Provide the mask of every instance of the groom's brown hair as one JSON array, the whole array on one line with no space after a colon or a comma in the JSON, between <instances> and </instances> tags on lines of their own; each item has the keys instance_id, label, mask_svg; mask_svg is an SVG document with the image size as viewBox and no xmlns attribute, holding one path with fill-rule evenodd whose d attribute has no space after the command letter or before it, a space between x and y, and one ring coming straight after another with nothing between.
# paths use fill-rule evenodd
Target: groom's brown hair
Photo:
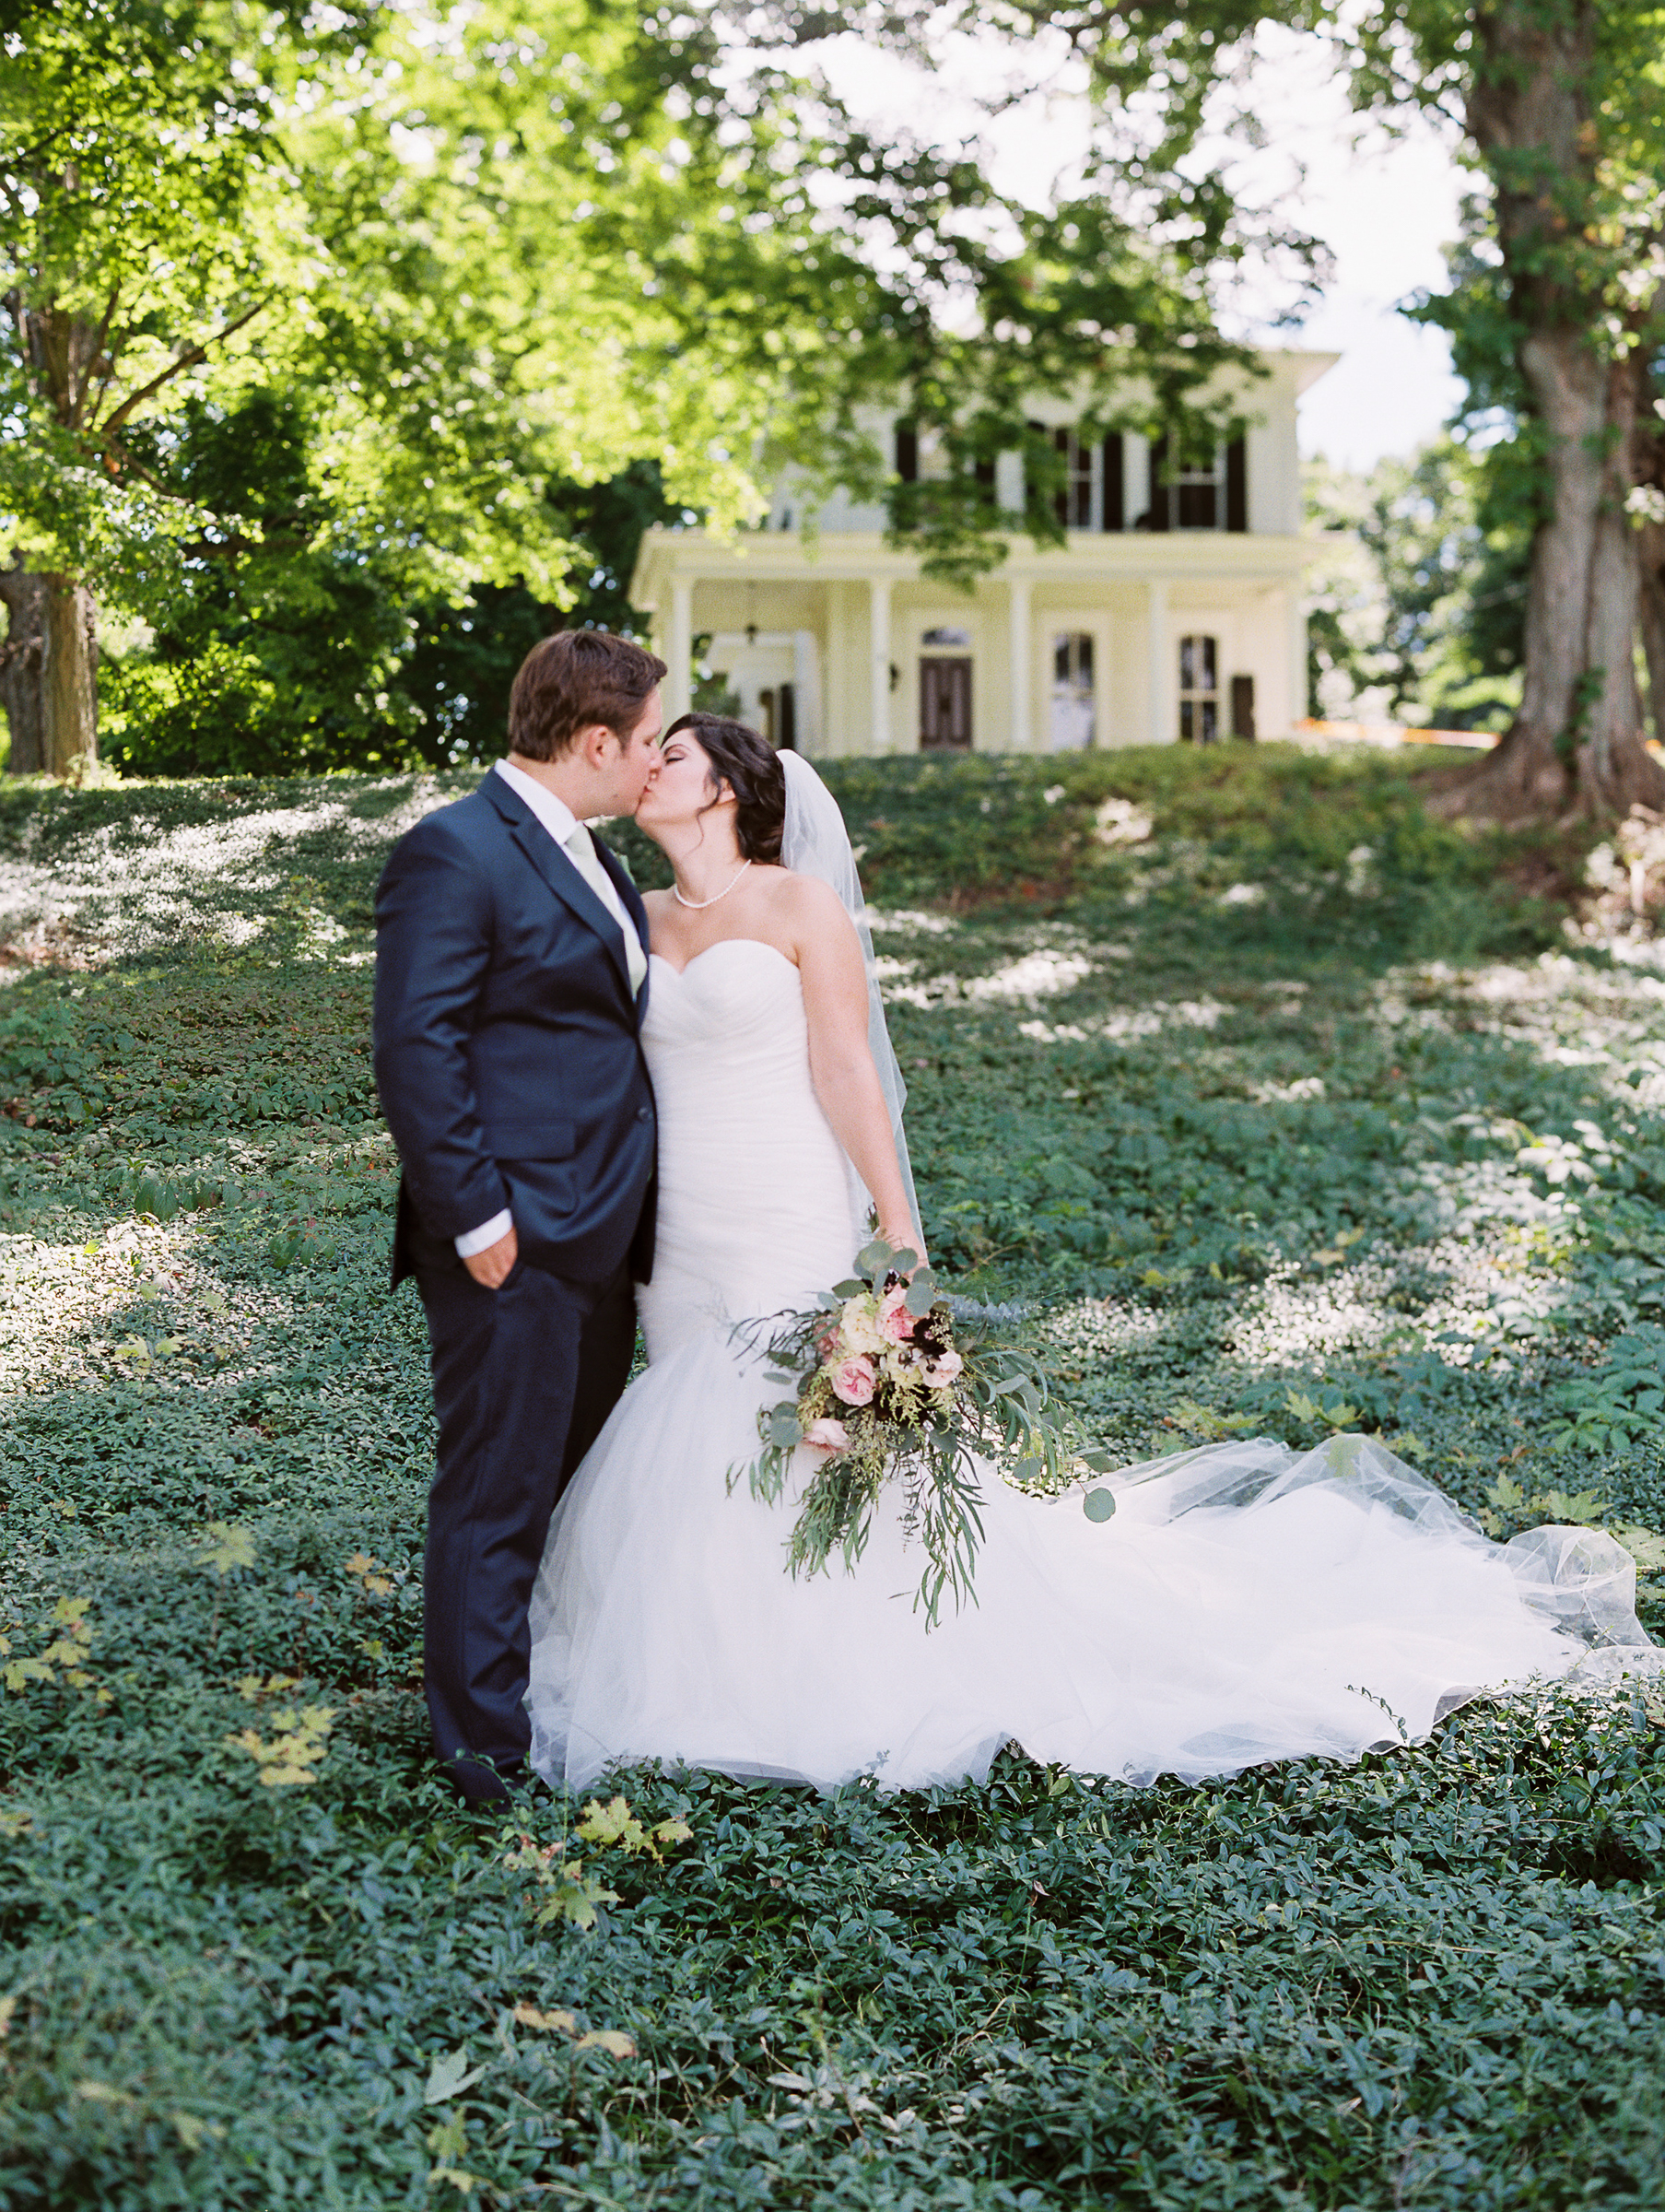
<instances>
[{"instance_id":1,"label":"groom's brown hair","mask_svg":"<svg viewBox=\"0 0 1665 2212\"><path fill-rule=\"evenodd\" d=\"M580 731L600 724L624 739L641 719L649 695L668 672L665 663L636 642L596 629L563 630L540 641L527 655L514 678L509 704L508 731L510 750L527 759L547 762L564 754Z\"/></svg>"}]
</instances>

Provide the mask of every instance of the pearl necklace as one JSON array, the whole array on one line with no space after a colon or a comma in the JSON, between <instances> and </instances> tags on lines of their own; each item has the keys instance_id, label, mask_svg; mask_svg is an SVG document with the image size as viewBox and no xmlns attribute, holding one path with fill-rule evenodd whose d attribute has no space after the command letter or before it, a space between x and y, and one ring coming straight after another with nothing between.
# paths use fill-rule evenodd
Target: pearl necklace
<instances>
[{"instance_id":1,"label":"pearl necklace","mask_svg":"<svg viewBox=\"0 0 1665 2212\"><path fill-rule=\"evenodd\" d=\"M690 911L702 911L720 901L734 888L752 863L749 858L743 862L739 870L723 889L707 900L696 901L686 898L678 887L673 885L673 895L678 902Z\"/></svg>"}]
</instances>

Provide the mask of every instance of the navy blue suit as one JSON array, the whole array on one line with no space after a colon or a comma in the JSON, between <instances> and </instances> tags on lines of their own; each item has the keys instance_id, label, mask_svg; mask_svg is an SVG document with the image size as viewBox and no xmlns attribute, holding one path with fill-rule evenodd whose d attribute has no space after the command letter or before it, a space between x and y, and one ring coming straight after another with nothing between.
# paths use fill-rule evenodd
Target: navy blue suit
<instances>
[{"instance_id":1,"label":"navy blue suit","mask_svg":"<svg viewBox=\"0 0 1665 2212\"><path fill-rule=\"evenodd\" d=\"M633 1000L622 933L603 901L505 779L490 773L474 794L428 817L396 845L378 887L375 1066L383 1109L402 1159L393 1282L415 1274L428 1318L439 1430L438 1473L430 1494L425 1590L425 1678L437 1749L470 1798L493 1798L522 1772L529 1747L527 1608L557 1498L626 1386L636 1337L630 1277L648 1278L653 1258L655 1110L639 1031L648 988ZM473 1281L452 1242L508 1206L514 1218L520 1259L497 1292ZM624 869L597 840L597 853L646 947L646 913Z\"/></svg>"}]
</instances>

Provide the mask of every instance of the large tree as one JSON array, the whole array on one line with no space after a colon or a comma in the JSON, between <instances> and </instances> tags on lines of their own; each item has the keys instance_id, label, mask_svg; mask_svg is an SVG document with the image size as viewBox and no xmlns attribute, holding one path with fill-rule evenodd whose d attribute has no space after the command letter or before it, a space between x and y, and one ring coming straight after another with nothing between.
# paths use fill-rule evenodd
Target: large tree
<instances>
[{"instance_id":1,"label":"large tree","mask_svg":"<svg viewBox=\"0 0 1665 2212\"><path fill-rule=\"evenodd\" d=\"M514 584L561 602L574 547L546 486L600 482L651 454L669 499L730 524L756 511L756 458L815 380L809 357L874 321L848 252L815 230L770 85L748 90L743 109L719 96L720 46L708 26L558 0L527 9L491 0L437 20L380 5L313 16L227 0L96 0L88 11L22 8L6 81L0 235L11 345L0 344L0 543L20 546L44 614L45 649L31 660L20 613L5 676L37 681L46 767L62 773L94 751L90 591L99 587L157 627L159 647L124 699L164 724L265 722L252 748L224 742L205 764L346 763L400 733L396 670L410 646L412 610Z\"/></svg>"},{"instance_id":2,"label":"large tree","mask_svg":"<svg viewBox=\"0 0 1665 2212\"><path fill-rule=\"evenodd\" d=\"M0 296L5 305L3 499L20 552L6 595L13 620L8 688L28 704L13 720L18 765L64 773L96 754L96 649L88 580L120 540L154 525L145 483L123 461L123 432L147 407L259 312L261 279L248 229L252 158L262 86L249 85L244 106L221 99L228 9L113 6L96 0L86 10L15 9L0 85Z\"/></svg>"},{"instance_id":3,"label":"large tree","mask_svg":"<svg viewBox=\"0 0 1665 2212\"><path fill-rule=\"evenodd\" d=\"M1504 342L1518 382L1520 436L1539 469L1539 510L1530 554L1521 706L1497 751L1454 794L1461 808L1504 818L1575 809L1605 816L1665 804L1665 770L1647 752L1635 657L1643 617L1643 561L1656 422L1653 364L1665 342L1665 8L1641 0L1612 7L1587 0L1495 0L1467 10L1440 0L1414 0L1367 20L1357 51L1356 86L1364 101L1447 103L1460 116L1472 155L1491 183L1482 260L1470 290L1480 324L1497 314L1480 344ZM1464 300L1451 303L1460 335Z\"/></svg>"},{"instance_id":4,"label":"large tree","mask_svg":"<svg viewBox=\"0 0 1665 2212\"><path fill-rule=\"evenodd\" d=\"M1485 187L1473 306L1515 376L1520 434L1537 474L1520 709L1502 745L1455 796L1458 806L1497 817L1665 805L1665 773L1647 752L1633 658L1639 622L1661 656L1652 688L1665 695L1665 599L1658 590L1665 544L1654 366L1665 343L1661 178L1665 169L1665 8L1654 0L961 0L959 6L900 0L872 29L924 50L950 20L1026 41L1065 38L1086 68L1098 123L1093 158L1112 207L1150 209L1212 267L1229 226L1202 219L1224 188L1198 157L1204 137L1230 122L1254 131L1254 39L1269 22L1331 38L1361 112L1392 119L1420 108L1450 120Z\"/></svg>"}]
</instances>

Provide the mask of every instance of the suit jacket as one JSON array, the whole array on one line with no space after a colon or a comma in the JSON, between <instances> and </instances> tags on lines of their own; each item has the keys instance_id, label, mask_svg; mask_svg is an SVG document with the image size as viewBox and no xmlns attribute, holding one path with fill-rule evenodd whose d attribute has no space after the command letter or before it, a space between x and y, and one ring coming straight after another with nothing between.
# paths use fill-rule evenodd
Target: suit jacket
<instances>
[{"instance_id":1,"label":"suit jacket","mask_svg":"<svg viewBox=\"0 0 1665 2212\"><path fill-rule=\"evenodd\" d=\"M639 1031L649 987L633 1000L621 930L582 875L502 777L489 773L473 794L428 816L396 844L378 887L374 1058L381 1104L403 1163L393 1282L411 1271L417 1229L445 1245L510 1207L525 1261L580 1282L606 1281L627 1256L640 1280L651 1273L654 1222L655 1106ZM617 860L598 839L595 847L646 947L649 929L640 899Z\"/></svg>"}]
</instances>

